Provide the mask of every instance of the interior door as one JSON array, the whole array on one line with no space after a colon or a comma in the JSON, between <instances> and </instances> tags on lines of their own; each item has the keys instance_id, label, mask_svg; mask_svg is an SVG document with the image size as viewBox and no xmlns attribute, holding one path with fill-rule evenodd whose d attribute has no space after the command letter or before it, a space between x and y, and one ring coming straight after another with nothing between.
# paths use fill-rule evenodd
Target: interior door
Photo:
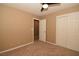
<instances>
[{"instance_id":1,"label":"interior door","mask_svg":"<svg viewBox=\"0 0 79 59\"><path fill-rule=\"evenodd\" d=\"M68 38L67 47L73 50L79 51L79 12L75 12L77 13L73 13L68 16L68 23L67 21L68 25L67 23L68 31L67 29L68 33Z\"/></svg>"},{"instance_id":2,"label":"interior door","mask_svg":"<svg viewBox=\"0 0 79 59\"><path fill-rule=\"evenodd\" d=\"M73 13L67 14L60 16L57 17L56 22L56 44L57 44L61 46L66 47L73 50L79 51L79 12L75 12Z\"/></svg>"},{"instance_id":3,"label":"interior door","mask_svg":"<svg viewBox=\"0 0 79 59\"><path fill-rule=\"evenodd\" d=\"M46 21L47 20L43 19L39 21L39 39L40 41L44 41L45 43L46 39Z\"/></svg>"},{"instance_id":4,"label":"interior door","mask_svg":"<svg viewBox=\"0 0 79 59\"><path fill-rule=\"evenodd\" d=\"M67 47L67 34L68 36L67 31L67 23L66 25L67 21L67 16L59 16L58 18L57 16L56 23L56 44L64 47Z\"/></svg>"}]
</instances>

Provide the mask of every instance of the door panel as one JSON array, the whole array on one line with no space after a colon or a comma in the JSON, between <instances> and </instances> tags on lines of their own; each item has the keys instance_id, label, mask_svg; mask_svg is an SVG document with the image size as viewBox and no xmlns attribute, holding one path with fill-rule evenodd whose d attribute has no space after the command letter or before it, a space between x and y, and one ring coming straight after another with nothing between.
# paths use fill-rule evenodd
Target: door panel
<instances>
[{"instance_id":1,"label":"door panel","mask_svg":"<svg viewBox=\"0 0 79 59\"><path fill-rule=\"evenodd\" d=\"M67 45L67 33L66 28L67 30L66 22L67 24L66 17L67 16L65 16L57 18L56 23L56 43L61 46L66 47ZM63 24L64 24L64 25L63 26ZM65 34L64 35L64 33L65 33Z\"/></svg>"},{"instance_id":2,"label":"door panel","mask_svg":"<svg viewBox=\"0 0 79 59\"><path fill-rule=\"evenodd\" d=\"M79 51L79 14L75 13L75 14L70 15L68 20L69 20L67 25L68 27L68 38L67 47L74 50Z\"/></svg>"},{"instance_id":3,"label":"door panel","mask_svg":"<svg viewBox=\"0 0 79 59\"><path fill-rule=\"evenodd\" d=\"M46 39L46 20L44 19L45 20L40 20L39 23L39 40L44 41L45 43Z\"/></svg>"}]
</instances>

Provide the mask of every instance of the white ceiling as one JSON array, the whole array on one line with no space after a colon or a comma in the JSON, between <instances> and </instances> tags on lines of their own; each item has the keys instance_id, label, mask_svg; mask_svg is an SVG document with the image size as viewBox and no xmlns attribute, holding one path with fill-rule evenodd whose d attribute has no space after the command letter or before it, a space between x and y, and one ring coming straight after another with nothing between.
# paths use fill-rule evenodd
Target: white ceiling
<instances>
[{"instance_id":1,"label":"white ceiling","mask_svg":"<svg viewBox=\"0 0 79 59\"><path fill-rule=\"evenodd\" d=\"M49 7L47 11L42 12L40 11L42 6L40 3L7 3L3 5L8 5L8 6L17 8L24 11L31 13L38 16L43 16L57 11L67 8L74 6L79 5L78 3L61 3L61 5L57 6Z\"/></svg>"}]
</instances>

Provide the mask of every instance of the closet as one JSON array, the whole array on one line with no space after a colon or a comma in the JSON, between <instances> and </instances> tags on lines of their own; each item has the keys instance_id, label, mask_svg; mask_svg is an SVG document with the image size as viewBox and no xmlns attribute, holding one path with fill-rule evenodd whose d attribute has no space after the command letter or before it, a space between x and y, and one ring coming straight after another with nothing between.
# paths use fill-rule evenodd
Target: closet
<instances>
[{"instance_id":1,"label":"closet","mask_svg":"<svg viewBox=\"0 0 79 59\"><path fill-rule=\"evenodd\" d=\"M56 44L73 50L79 51L79 12L72 12L74 13L70 13L62 15L56 17Z\"/></svg>"}]
</instances>

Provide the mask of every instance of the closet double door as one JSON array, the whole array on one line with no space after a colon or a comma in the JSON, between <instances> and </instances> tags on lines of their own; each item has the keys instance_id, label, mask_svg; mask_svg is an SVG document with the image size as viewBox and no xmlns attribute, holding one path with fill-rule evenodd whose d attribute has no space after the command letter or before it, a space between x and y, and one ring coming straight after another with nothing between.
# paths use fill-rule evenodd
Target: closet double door
<instances>
[{"instance_id":1,"label":"closet double door","mask_svg":"<svg viewBox=\"0 0 79 59\"><path fill-rule=\"evenodd\" d=\"M79 51L79 12L73 12L75 13L71 13L62 15L56 17L56 44L73 50Z\"/></svg>"}]
</instances>

